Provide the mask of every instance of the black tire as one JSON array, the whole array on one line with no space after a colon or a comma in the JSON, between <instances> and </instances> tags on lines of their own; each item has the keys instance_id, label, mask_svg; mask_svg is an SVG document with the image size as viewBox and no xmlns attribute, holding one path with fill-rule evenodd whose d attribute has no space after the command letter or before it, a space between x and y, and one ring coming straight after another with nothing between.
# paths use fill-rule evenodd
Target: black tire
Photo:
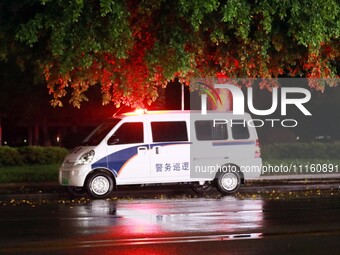
<instances>
[{"instance_id":1,"label":"black tire","mask_svg":"<svg viewBox=\"0 0 340 255\"><path fill-rule=\"evenodd\" d=\"M198 194L202 194L210 190L211 190L212 186L210 183L205 183L202 185L201 185L198 183L194 183L192 186L192 188L194 191L195 192Z\"/></svg>"},{"instance_id":2,"label":"black tire","mask_svg":"<svg viewBox=\"0 0 340 255\"><path fill-rule=\"evenodd\" d=\"M66 188L66 192L72 197L75 198L79 197L83 197L86 193L86 191L84 187L67 186Z\"/></svg>"},{"instance_id":3,"label":"black tire","mask_svg":"<svg viewBox=\"0 0 340 255\"><path fill-rule=\"evenodd\" d=\"M114 182L110 174L103 172L99 171L92 174L87 178L86 184L86 188L89 195L93 198L98 199L107 198L112 192L114 188Z\"/></svg>"},{"instance_id":4,"label":"black tire","mask_svg":"<svg viewBox=\"0 0 340 255\"><path fill-rule=\"evenodd\" d=\"M241 180L240 173L236 172L223 172L218 175L216 182L217 189L223 194L225 195L235 193L240 188L241 184Z\"/></svg>"}]
</instances>

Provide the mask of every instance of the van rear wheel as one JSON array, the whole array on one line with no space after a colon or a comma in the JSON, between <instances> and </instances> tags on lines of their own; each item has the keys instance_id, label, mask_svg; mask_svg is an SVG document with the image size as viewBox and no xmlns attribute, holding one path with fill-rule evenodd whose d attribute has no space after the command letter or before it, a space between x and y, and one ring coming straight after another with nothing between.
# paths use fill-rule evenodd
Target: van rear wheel
<instances>
[{"instance_id":1,"label":"van rear wheel","mask_svg":"<svg viewBox=\"0 0 340 255\"><path fill-rule=\"evenodd\" d=\"M234 193L240 188L241 184L241 178L239 173L237 172L224 172L226 173L221 173L217 178L217 187L219 191L223 194L230 194Z\"/></svg>"},{"instance_id":2,"label":"van rear wheel","mask_svg":"<svg viewBox=\"0 0 340 255\"><path fill-rule=\"evenodd\" d=\"M101 198L105 198L109 196L113 190L114 187L114 183L110 175L104 172L95 172L89 176L86 182L86 187L87 191L92 198L100 199Z\"/></svg>"}]
</instances>

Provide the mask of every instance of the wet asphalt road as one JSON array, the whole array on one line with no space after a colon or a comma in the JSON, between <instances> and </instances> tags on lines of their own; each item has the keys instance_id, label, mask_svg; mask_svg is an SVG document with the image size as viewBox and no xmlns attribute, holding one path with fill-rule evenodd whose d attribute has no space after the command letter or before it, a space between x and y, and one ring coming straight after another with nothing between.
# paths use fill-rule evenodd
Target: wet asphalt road
<instances>
[{"instance_id":1,"label":"wet asphalt road","mask_svg":"<svg viewBox=\"0 0 340 255\"><path fill-rule=\"evenodd\" d=\"M239 194L232 196L222 197L214 193L202 196L194 196L183 193L169 196L165 195L158 195L152 198L124 197L105 200L93 200L86 198L71 200L64 195L38 194L31 195L27 194L6 196L0 196L0 254L179 254L340 254L340 191L319 191L278 193L274 190L261 193Z\"/></svg>"}]
</instances>

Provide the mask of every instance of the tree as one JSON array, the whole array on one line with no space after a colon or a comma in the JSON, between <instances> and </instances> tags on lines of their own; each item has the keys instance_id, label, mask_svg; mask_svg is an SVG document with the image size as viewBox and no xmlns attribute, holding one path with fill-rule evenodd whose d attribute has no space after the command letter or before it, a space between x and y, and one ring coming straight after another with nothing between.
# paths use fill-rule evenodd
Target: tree
<instances>
[{"instance_id":1,"label":"tree","mask_svg":"<svg viewBox=\"0 0 340 255\"><path fill-rule=\"evenodd\" d=\"M73 0L33 0L17 1L3 1L0 5L2 12L0 16L0 57L4 60L11 54L16 56L21 64L34 64L38 73L42 74L52 97L52 105L62 105L62 100L68 94L71 103L79 107L82 100L87 100L86 92L90 86L100 85L104 104L112 101L118 106L122 104L137 106L154 101L158 97L157 89L176 77L188 84L193 76L214 76L219 73L229 77L264 77L295 76L326 78L338 76L336 68L340 55L340 6L336 0L210 0L149 0ZM317 89L323 90L325 85L312 83Z\"/></svg>"}]
</instances>

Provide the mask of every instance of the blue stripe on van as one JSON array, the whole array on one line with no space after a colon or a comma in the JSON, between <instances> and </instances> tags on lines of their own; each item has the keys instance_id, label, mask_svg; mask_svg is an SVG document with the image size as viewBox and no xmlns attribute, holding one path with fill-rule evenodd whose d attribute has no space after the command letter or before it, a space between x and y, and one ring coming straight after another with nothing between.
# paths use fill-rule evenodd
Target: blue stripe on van
<instances>
[{"instance_id":1,"label":"blue stripe on van","mask_svg":"<svg viewBox=\"0 0 340 255\"><path fill-rule=\"evenodd\" d=\"M92 169L99 168L104 168L109 169L117 175L124 164L132 157L137 154L137 148L143 146L149 147L148 146L148 145L137 145L139 146L135 146L120 150L104 157L91 165Z\"/></svg>"},{"instance_id":2,"label":"blue stripe on van","mask_svg":"<svg viewBox=\"0 0 340 255\"><path fill-rule=\"evenodd\" d=\"M106 156L102 158L91 165L91 169L103 168L106 169L108 168L107 161L107 156Z\"/></svg>"},{"instance_id":3,"label":"blue stripe on van","mask_svg":"<svg viewBox=\"0 0 340 255\"><path fill-rule=\"evenodd\" d=\"M191 142L187 142L183 141L185 142L170 142L156 143L150 144L151 149L154 147L158 146L162 146L175 145L187 144L191 144Z\"/></svg>"},{"instance_id":4,"label":"blue stripe on van","mask_svg":"<svg viewBox=\"0 0 340 255\"><path fill-rule=\"evenodd\" d=\"M123 149L113 153L102 158L91 165L92 169L96 169L101 168L109 169L117 176L124 164L131 158L137 154L137 148L143 146L147 147L151 149L154 147L159 146L177 145L182 144L192 144L189 142L167 142L165 143L156 143L148 145L148 144L141 145L129 147L130 148Z\"/></svg>"},{"instance_id":5,"label":"blue stripe on van","mask_svg":"<svg viewBox=\"0 0 340 255\"><path fill-rule=\"evenodd\" d=\"M255 144L255 141L224 141L222 142L212 142L212 145L215 146L220 146L237 145L251 145Z\"/></svg>"}]
</instances>

